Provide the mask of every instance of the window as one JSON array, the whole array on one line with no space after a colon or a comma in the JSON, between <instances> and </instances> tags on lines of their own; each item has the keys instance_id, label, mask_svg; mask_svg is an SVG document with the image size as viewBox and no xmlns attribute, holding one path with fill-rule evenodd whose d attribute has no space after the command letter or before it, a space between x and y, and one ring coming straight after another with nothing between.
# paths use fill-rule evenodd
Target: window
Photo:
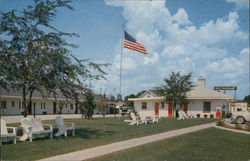
<instances>
[{"instance_id":1,"label":"window","mask_svg":"<svg viewBox=\"0 0 250 161\"><path fill-rule=\"evenodd\" d=\"M161 102L161 109L164 109L164 102Z\"/></svg>"},{"instance_id":2,"label":"window","mask_svg":"<svg viewBox=\"0 0 250 161\"><path fill-rule=\"evenodd\" d=\"M211 102L203 102L203 112L211 112Z\"/></svg>"},{"instance_id":3,"label":"window","mask_svg":"<svg viewBox=\"0 0 250 161\"><path fill-rule=\"evenodd\" d=\"M7 109L6 104L8 103L5 101L1 101L1 105L0 109Z\"/></svg>"},{"instance_id":4,"label":"window","mask_svg":"<svg viewBox=\"0 0 250 161\"><path fill-rule=\"evenodd\" d=\"M70 104L70 109L73 110L73 104Z\"/></svg>"},{"instance_id":5,"label":"window","mask_svg":"<svg viewBox=\"0 0 250 161\"><path fill-rule=\"evenodd\" d=\"M42 105L43 107L43 103L41 101L41 107L40 105L41 109L43 109Z\"/></svg>"},{"instance_id":6,"label":"window","mask_svg":"<svg viewBox=\"0 0 250 161\"><path fill-rule=\"evenodd\" d=\"M140 108L146 110L147 108L147 103L146 102L142 102L142 107Z\"/></svg>"},{"instance_id":7,"label":"window","mask_svg":"<svg viewBox=\"0 0 250 161\"><path fill-rule=\"evenodd\" d=\"M21 109L21 101L19 101L19 109Z\"/></svg>"},{"instance_id":8,"label":"window","mask_svg":"<svg viewBox=\"0 0 250 161\"><path fill-rule=\"evenodd\" d=\"M44 107L45 110L46 105L44 101L44 105L43 103Z\"/></svg>"},{"instance_id":9,"label":"window","mask_svg":"<svg viewBox=\"0 0 250 161\"><path fill-rule=\"evenodd\" d=\"M15 101L12 101L12 107L15 107Z\"/></svg>"},{"instance_id":10,"label":"window","mask_svg":"<svg viewBox=\"0 0 250 161\"><path fill-rule=\"evenodd\" d=\"M66 102L66 107L67 109L68 105Z\"/></svg>"}]
</instances>

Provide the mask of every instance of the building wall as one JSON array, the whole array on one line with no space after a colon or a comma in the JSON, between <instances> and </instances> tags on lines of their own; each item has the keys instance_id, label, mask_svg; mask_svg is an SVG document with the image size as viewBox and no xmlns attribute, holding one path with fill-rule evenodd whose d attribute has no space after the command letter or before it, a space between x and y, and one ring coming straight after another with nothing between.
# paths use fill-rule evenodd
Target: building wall
<instances>
[{"instance_id":1,"label":"building wall","mask_svg":"<svg viewBox=\"0 0 250 161\"><path fill-rule=\"evenodd\" d=\"M167 117L168 113L168 104L166 103L164 103L164 107L163 109L161 105L160 101L134 101L135 110L140 114L146 116L154 116L155 114L155 103L158 102L160 103L159 106L159 116L162 117ZM142 104L142 102L146 102L147 104L147 108L146 110L142 109L141 110Z\"/></svg>"},{"instance_id":2,"label":"building wall","mask_svg":"<svg viewBox=\"0 0 250 161\"><path fill-rule=\"evenodd\" d=\"M228 105L227 101L223 100L200 100L198 101L190 101L188 105L188 112L192 114L192 115L196 117L196 114L200 114L201 117L204 117L204 114L207 114L209 118L210 113L211 114L213 114L215 118L216 114L216 108L218 107L220 108L224 105ZM211 102L211 112L203 112L203 102Z\"/></svg>"},{"instance_id":3,"label":"building wall","mask_svg":"<svg viewBox=\"0 0 250 161\"><path fill-rule=\"evenodd\" d=\"M222 105L228 105L227 101L223 100L193 100L188 103L188 113L194 115L192 116L197 117L196 114L200 114L200 117L204 117L204 114L207 114L209 118L211 113L212 114L213 114L215 118L216 114L216 107L222 107ZM154 101L150 100L152 101L134 101L135 109L138 113L144 116L153 116L155 115L155 111L154 108L156 102L159 102L159 116L162 117L167 117L168 115L168 104L166 103L164 103L164 108L161 108L161 104L160 101ZM203 112L203 102L211 102L211 112ZM146 110L141 108L142 106L142 102L146 102L147 104L147 108ZM182 108L178 103L176 106L176 110L177 109L183 110L183 106ZM173 112L174 114L174 111Z\"/></svg>"},{"instance_id":4,"label":"building wall","mask_svg":"<svg viewBox=\"0 0 250 161\"><path fill-rule=\"evenodd\" d=\"M1 110L1 114L4 115L21 115L23 110L22 109L21 103L21 99L7 98L1 98L0 102L1 101L6 101L6 109ZM53 105L54 101L50 100L45 101L41 100L33 100L32 102L32 106L31 111L33 115L34 113L34 102L35 104L35 114L43 114L43 111L47 111L47 114L53 114ZM75 112L75 103L73 102L68 103L65 102L62 112L64 114L74 114ZM57 112L59 111L58 102L57 104L57 109L56 107ZM14 104L12 103L13 101L14 103ZM15 106L12 106L13 105Z\"/></svg>"}]
</instances>

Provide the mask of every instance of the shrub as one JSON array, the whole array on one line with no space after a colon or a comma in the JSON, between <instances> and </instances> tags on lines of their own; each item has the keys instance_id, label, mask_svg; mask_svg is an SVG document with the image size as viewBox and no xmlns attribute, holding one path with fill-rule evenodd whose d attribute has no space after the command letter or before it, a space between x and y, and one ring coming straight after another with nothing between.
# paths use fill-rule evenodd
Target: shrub
<instances>
[{"instance_id":1,"label":"shrub","mask_svg":"<svg viewBox=\"0 0 250 161\"><path fill-rule=\"evenodd\" d=\"M197 118L200 118L200 114L196 114Z\"/></svg>"},{"instance_id":2,"label":"shrub","mask_svg":"<svg viewBox=\"0 0 250 161\"><path fill-rule=\"evenodd\" d=\"M224 124L222 120L220 120L216 122L216 125L219 126L223 126L223 124Z\"/></svg>"},{"instance_id":3,"label":"shrub","mask_svg":"<svg viewBox=\"0 0 250 161\"><path fill-rule=\"evenodd\" d=\"M208 115L206 114L204 114L204 118L207 118Z\"/></svg>"},{"instance_id":4,"label":"shrub","mask_svg":"<svg viewBox=\"0 0 250 161\"><path fill-rule=\"evenodd\" d=\"M232 115L232 113L226 113L225 118L230 118Z\"/></svg>"},{"instance_id":5,"label":"shrub","mask_svg":"<svg viewBox=\"0 0 250 161\"><path fill-rule=\"evenodd\" d=\"M248 131L250 131L250 124L247 124L246 129Z\"/></svg>"},{"instance_id":6,"label":"shrub","mask_svg":"<svg viewBox=\"0 0 250 161\"><path fill-rule=\"evenodd\" d=\"M214 115L212 114L210 114L210 118L214 118Z\"/></svg>"}]
</instances>

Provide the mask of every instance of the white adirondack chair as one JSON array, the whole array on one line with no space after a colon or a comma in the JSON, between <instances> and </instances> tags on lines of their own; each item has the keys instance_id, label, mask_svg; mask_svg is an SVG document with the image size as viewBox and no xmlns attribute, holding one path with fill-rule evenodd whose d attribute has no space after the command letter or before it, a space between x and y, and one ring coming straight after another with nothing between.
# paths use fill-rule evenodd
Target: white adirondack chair
<instances>
[{"instance_id":1,"label":"white adirondack chair","mask_svg":"<svg viewBox=\"0 0 250 161\"><path fill-rule=\"evenodd\" d=\"M187 117L191 119L191 118L195 118L194 117L191 113L186 112L188 113L186 113Z\"/></svg>"},{"instance_id":2,"label":"white adirondack chair","mask_svg":"<svg viewBox=\"0 0 250 161\"><path fill-rule=\"evenodd\" d=\"M160 118L159 116L156 116L152 117L152 123L158 123Z\"/></svg>"},{"instance_id":3,"label":"white adirondack chair","mask_svg":"<svg viewBox=\"0 0 250 161\"><path fill-rule=\"evenodd\" d=\"M14 138L13 141L15 145L16 143L16 128L14 127L7 127L6 125L6 121L2 119L1 120L1 138L8 138L13 137ZM8 133L8 129L12 129L12 133Z\"/></svg>"},{"instance_id":4,"label":"white adirondack chair","mask_svg":"<svg viewBox=\"0 0 250 161\"><path fill-rule=\"evenodd\" d=\"M179 118L176 120L183 120L188 118L185 112L180 110L181 111L178 111Z\"/></svg>"},{"instance_id":5,"label":"white adirondack chair","mask_svg":"<svg viewBox=\"0 0 250 161\"><path fill-rule=\"evenodd\" d=\"M67 124L71 124L71 126L67 126L64 124L66 124L61 116L57 116L56 119L56 124L58 128L58 132L54 135L56 136L60 136L64 134L65 137L67 137L67 131L72 131L72 135L75 136L75 124L71 122L67 122Z\"/></svg>"},{"instance_id":6,"label":"white adirondack chair","mask_svg":"<svg viewBox=\"0 0 250 161\"><path fill-rule=\"evenodd\" d=\"M143 123L142 122L139 118L138 119L132 111L130 114L130 115L132 119L132 122L128 125L136 125L134 124L138 125Z\"/></svg>"},{"instance_id":7,"label":"white adirondack chair","mask_svg":"<svg viewBox=\"0 0 250 161\"><path fill-rule=\"evenodd\" d=\"M23 129L23 136L19 139L22 141L26 141L24 140L29 139L32 143L32 139L35 138L33 135L40 135L49 134L51 140L53 137L53 129L52 125L48 124L42 124L42 121L38 118L33 118L31 119L27 118L23 118L25 119L21 119L21 126ZM45 126L49 127L49 129L44 129Z\"/></svg>"}]
</instances>

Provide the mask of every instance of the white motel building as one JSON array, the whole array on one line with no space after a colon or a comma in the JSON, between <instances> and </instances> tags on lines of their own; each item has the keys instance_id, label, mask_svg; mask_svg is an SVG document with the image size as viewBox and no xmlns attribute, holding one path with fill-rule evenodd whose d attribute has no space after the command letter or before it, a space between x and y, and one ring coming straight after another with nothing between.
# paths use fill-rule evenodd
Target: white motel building
<instances>
[{"instance_id":1,"label":"white motel building","mask_svg":"<svg viewBox=\"0 0 250 161\"><path fill-rule=\"evenodd\" d=\"M166 103L164 97L157 94L157 92L153 90L149 90L145 92L138 98L130 98L129 101L134 101L135 110L145 116L175 117L175 110L182 110L187 113L191 114L196 118L196 114L200 114L200 117L204 117L204 113L209 117L210 114L212 114L216 117L221 117L221 106L229 107L230 102L234 101L234 97L229 95L212 90L205 87L205 79L201 77L198 80L198 85L192 88L192 90L187 94L188 104L181 105L179 104L176 105L176 109L174 109L172 104ZM32 100L32 106L28 110L28 114L42 114L46 111L46 114L57 114L59 111L59 103L64 101L64 105L62 110L62 114L70 114L79 113L80 111L74 101L66 101L66 99L61 96L57 96L57 100L53 97L49 97L45 98L41 96L38 92L34 92ZM6 90L0 89L0 109L1 115L21 115L23 111L22 93L17 91L12 90L8 93ZM83 97L78 101L84 101Z\"/></svg>"},{"instance_id":2,"label":"white motel building","mask_svg":"<svg viewBox=\"0 0 250 161\"><path fill-rule=\"evenodd\" d=\"M192 89L187 95L188 103L183 105L177 104L175 110L171 104L166 103L164 96L160 96L155 90L149 90L145 92L138 98L130 98L129 101L134 101L135 110L139 113L145 116L150 116L171 117L175 117L175 111L178 110L182 110L187 113L192 114L195 118L198 115L195 114L200 114L200 117L204 117L205 114L209 118L212 113L216 118L221 117L222 112L221 107L229 107L230 102L234 101L234 97L214 90L209 89L205 87L205 80L202 76L198 80L198 85L192 88Z\"/></svg>"},{"instance_id":3,"label":"white motel building","mask_svg":"<svg viewBox=\"0 0 250 161\"><path fill-rule=\"evenodd\" d=\"M47 114L58 114L59 110L59 103L63 103L63 107L61 113L64 114L70 114L79 113L79 111L74 101L70 100L66 101L67 100L63 97L59 95L55 98L51 96L46 98L42 97L42 96L39 92L35 91L34 91L32 99L32 104L30 108L28 108L28 114L30 115L35 113L36 114L43 114L44 112ZM22 92L20 91L10 90L8 93L5 89L0 89L0 109L1 115L21 115L23 111L23 103ZM83 101L83 99L79 99L79 101ZM28 97L26 97L27 101L28 101ZM27 103L26 105L28 105L28 102Z\"/></svg>"}]
</instances>

